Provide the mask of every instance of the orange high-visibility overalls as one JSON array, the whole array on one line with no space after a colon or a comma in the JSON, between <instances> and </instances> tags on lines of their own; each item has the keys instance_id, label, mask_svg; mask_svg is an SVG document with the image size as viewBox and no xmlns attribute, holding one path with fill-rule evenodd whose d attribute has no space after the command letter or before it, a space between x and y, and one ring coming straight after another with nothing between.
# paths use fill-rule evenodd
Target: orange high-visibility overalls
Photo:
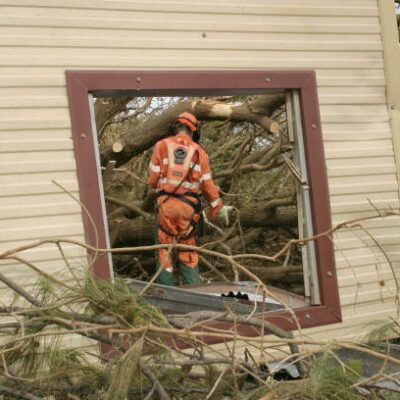
<instances>
[{"instance_id":1,"label":"orange high-visibility overalls","mask_svg":"<svg viewBox=\"0 0 400 400\"><path fill-rule=\"evenodd\" d=\"M157 142L150 162L148 183L158 191L156 225L156 241L161 244L172 244L176 237L179 244L196 245L195 230L195 222L199 215L199 194L201 193L210 204L209 218L214 219L222 205L217 189L212 179L208 156L204 150L187 135L180 134L173 137L167 138ZM198 252L179 249L178 254L179 264L185 284L191 284L200 283L198 269ZM156 254L157 269L162 266L163 270L155 282L168 285L173 285L173 271L172 258L167 249L160 249Z\"/></svg>"}]
</instances>

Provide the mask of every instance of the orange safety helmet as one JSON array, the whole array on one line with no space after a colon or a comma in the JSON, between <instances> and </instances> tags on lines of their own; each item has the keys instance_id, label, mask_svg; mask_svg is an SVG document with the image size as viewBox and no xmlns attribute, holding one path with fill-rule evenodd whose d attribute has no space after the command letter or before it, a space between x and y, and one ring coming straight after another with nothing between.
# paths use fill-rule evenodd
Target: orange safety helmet
<instances>
[{"instance_id":1,"label":"orange safety helmet","mask_svg":"<svg viewBox=\"0 0 400 400\"><path fill-rule=\"evenodd\" d=\"M197 143L199 142L200 138L200 131L196 117L192 114L188 112L184 112L180 114L179 114L176 119L172 122L172 126L173 128L177 122L181 123L185 125L189 128L192 133L193 141Z\"/></svg>"},{"instance_id":2,"label":"orange safety helmet","mask_svg":"<svg viewBox=\"0 0 400 400\"><path fill-rule=\"evenodd\" d=\"M173 128L177 122L179 122L185 125L189 128L191 132L196 132L198 123L196 117L192 114L188 112L184 112L180 114L179 114L172 124Z\"/></svg>"}]
</instances>

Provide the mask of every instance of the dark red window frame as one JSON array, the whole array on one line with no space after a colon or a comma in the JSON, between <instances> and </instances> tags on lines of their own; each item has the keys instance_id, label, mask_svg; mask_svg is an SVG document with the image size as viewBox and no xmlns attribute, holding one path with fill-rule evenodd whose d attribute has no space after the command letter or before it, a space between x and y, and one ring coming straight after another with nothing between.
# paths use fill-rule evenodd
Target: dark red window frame
<instances>
[{"instance_id":1,"label":"dark red window frame","mask_svg":"<svg viewBox=\"0 0 400 400\"><path fill-rule=\"evenodd\" d=\"M325 232L331 228L331 221L328 185L319 112L315 71L119 71L81 71L73 70L66 73L70 113L80 195L80 199L92 215L98 230L100 248L106 248L105 216L102 211L100 192L88 97L89 93L105 96L129 95L134 96L164 95L168 96L189 95L208 95L261 93L271 89L298 89L300 94L302 125L304 138L308 177L311 189L310 196L314 234ZM327 236L316 240L315 245L321 305L303 307L294 311L302 328L341 322L341 314L332 241ZM287 330L296 329L292 316L285 311L267 313L268 320ZM110 279L111 274L107 256L98 259L93 268L94 276L103 279ZM83 214L86 242L95 246L95 235L87 216ZM259 335L258 330L252 327L241 326L239 331L244 335L251 336ZM229 328L232 324L224 322L216 322L212 325L219 328ZM207 343L217 343L219 339L211 340Z\"/></svg>"}]
</instances>

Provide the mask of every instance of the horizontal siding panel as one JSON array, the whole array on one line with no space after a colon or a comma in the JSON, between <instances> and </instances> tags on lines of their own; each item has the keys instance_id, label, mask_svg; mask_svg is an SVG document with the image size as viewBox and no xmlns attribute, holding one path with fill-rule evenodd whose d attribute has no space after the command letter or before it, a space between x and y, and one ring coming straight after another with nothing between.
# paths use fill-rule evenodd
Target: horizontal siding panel
<instances>
[{"instance_id":1,"label":"horizontal siding panel","mask_svg":"<svg viewBox=\"0 0 400 400\"><path fill-rule=\"evenodd\" d=\"M392 261L397 263L400 262L400 249L399 242L398 240L396 244L389 244L384 246L386 254L389 256Z\"/></svg>"},{"instance_id":2,"label":"horizontal siding panel","mask_svg":"<svg viewBox=\"0 0 400 400\"><path fill-rule=\"evenodd\" d=\"M393 154L393 145L389 142L385 142L383 145L381 141L378 146L369 146L367 142L362 148L361 146L347 147L344 143L342 149L337 148L332 150L329 145L325 146L325 155L328 160L333 159L345 159L349 158L354 159L359 159L360 165L364 163L369 163L369 159L372 157L383 156L389 156ZM365 159L362 162L361 159Z\"/></svg>"},{"instance_id":3,"label":"horizontal siding panel","mask_svg":"<svg viewBox=\"0 0 400 400\"><path fill-rule=\"evenodd\" d=\"M357 208L360 204L369 205L372 210L373 206L369 204L370 200L373 204L379 203L383 203L387 207L391 205L396 205L398 203L399 199L395 189L391 192L382 193L361 194L355 194L336 196L331 196L331 203L332 207L338 212L357 211L356 206Z\"/></svg>"},{"instance_id":4,"label":"horizontal siding panel","mask_svg":"<svg viewBox=\"0 0 400 400\"><path fill-rule=\"evenodd\" d=\"M26 260L35 263L41 263L47 261L53 261L61 259L59 251L55 244L47 244L47 243L37 247L22 251L19 255ZM77 258L86 256L86 250L81 247L74 244L61 243L65 256L68 258ZM36 238L32 238L22 241L16 240L5 242L0 242L0 251L4 252L13 249L15 249L28 244L37 242ZM7 259L1 259L0 264L1 268L12 265L15 266L19 262ZM84 242L84 238L82 234L68 237L68 239ZM67 236L63 236L64 240ZM49 237L45 239L51 238Z\"/></svg>"},{"instance_id":5,"label":"horizontal siding panel","mask_svg":"<svg viewBox=\"0 0 400 400\"><path fill-rule=\"evenodd\" d=\"M396 168L394 163L382 163L378 164L370 164L364 167L362 165L358 166L352 166L348 167L344 166L340 167L327 167L328 177L342 177L357 176L379 174L379 175L388 174L396 174Z\"/></svg>"},{"instance_id":6,"label":"horizontal siding panel","mask_svg":"<svg viewBox=\"0 0 400 400\"><path fill-rule=\"evenodd\" d=\"M344 201L342 202L331 202L331 211L333 216L336 220L340 220L342 215L342 221L347 220L350 218L359 216L364 217L366 213L376 213L373 207L368 200L369 199L365 199L357 202L356 200L349 202ZM382 199L376 199L371 203L380 210L393 209L397 209L399 206L399 201L396 197L396 193L394 191L393 193L387 192L385 197ZM342 196L336 196L337 199L340 200Z\"/></svg>"},{"instance_id":7,"label":"horizontal siding panel","mask_svg":"<svg viewBox=\"0 0 400 400\"><path fill-rule=\"evenodd\" d=\"M400 235L400 217L396 215L394 216L390 216L383 218L377 218L367 219L356 223L362 225L366 230L375 229L389 228L389 232L394 235L396 229ZM352 214L345 214L347 218L347 222L351 219L366 218L370 216L376 217L377 211L371 210L367 213L360 214L356 212ZM340 234L344 232L348 232L348 233L361 231L359 228L356 227L352 228L344 228L336 232ZM343 222L338 215L334 215L333 223L334 222L336 223Z\"/></svg>"},{"instance_id":8,"label":"horizontal siding panel","mask_svg":"<svg viewBox=\"0 0 400 400\"><path fill-rule=\"evenodd\" d=\"M338 177L332 177L328 180L332 186L341 185L368 185L372 182L378 185L383 181L387 181L396 180L396 174L388 174L380 175L374 174L368 177L362 176ZM393 189L395 190L396 186L394 185Z\"/></svg>"},{"instance_id":9,"label":"horizontal siding panel","mask_svg":"<svg viewBox=\"0 0 400 400\"><path fill-rule=\"evenodd\" d=\"M69 223L74 224L81 222L81 213L80 212L70 215L55 216L33 217L22 219L17 219L13 220L12 226L11 230L16 229L14 230L19 231L25 229L27 230L32 228L37 229L39 225L48 226L57 224L58 225L63 225L64 223L66 227ZM6 227L9 229L9 221L4 221L4 220L0 222L0 229ZM19 241L19 238L15 239Z\"/></svg>"},{"instance_id":10,"label":"horizontal siding panel","mask_svg":"<svg viewBox=\"0 0 400 400\"><path fill-rule=\"evenodd\" d=\"M0 69L0 87L17 88L22 88L35 87L39 88L46 87L64 87L66 83L65 73L64 69L52 67L44 67L40 68L34 67L6 67L2 66Z\"/></svg>"},{"instance_id":11,"label":"horizontal siding panel","mask_svg":"<svg viewBox=\"0 0 400 400\"><path fill-rule=\"evenodd\" d=\"M336 239L335 244L336 253L335 254L336 266L338 269L343 268L347 268L351 267L356 268L361 268L364 266L368 266L377 264L384 266L388 264L387 260L384 255L380 252L373 251L372 249L365 246L363 248L359 248L343 250L340 242Z\"/></svg>"},{"instance_id":12,"label":"horizontal siding panel","mask_svg":"<svg viewBox=\"0 0 400 400\"><path fill-rule=\"evenodd\" d=\"M17 218L38 217L44 217L54 215L71 215L76 214L80 212L79 208L76 204L68 202L60 202L52 203L46 202L44 203L35 205L17 206L4 207L0 213L0 220L13 220ZM10 221L10 223L14 224L14 221Z\"/></svg>"},{"instance_id":13,"label":"horizontal siding panel","mask_svg":"<svg viewBox=\"0 0 400 400\"><path fill-rule=\"evenodd\" d=\"M0 197L0 219L6 219L43 216L50 215L69 214L74 213L76 214L81 212L80 205L71 199L64 193L57 193L59 194L48 195L25 196L15 197Z\"/></svg>"},{"instance_id":14,"label":"horizontal siding panel","mask_svg":"<svg viewBox=\"0 0 400 400\"><path fill-rule=\"evenodd\" d=\"M0 119L2 123L0 127L0 131L4 130L8 131L13 130L40 129L53 129L51 128L61 129L70 128L70 121L68 112L68 108L54 108L49 114L49 110L41 108L33 109L35 108L13 109L14 108L4 109L0 109Z\"/></svg>"},{"instance_id":15,"label":"horizontal siding panel","mask_svg":"<svg viewBox=\"0 0 400 400\"><path fill-rule=\"evenodd\" d=\"M194 64L201 68L210 68L223 67L230 64L234 65L238 68L246 68L249 64L256 68L287 68L289 61L292 68L341 68L345 67L352 68L382 68L382 56L380 52L294 52L264 51L257 50L245 52L246 57L241 57L239 51L223 50L181 50L179 55L180 59L179 66L188 67ZM176 52L172 50L164 50L132 49L128 51L120 49L88 49L38 48L15 48L11 50L6 47L0 60L0 66L42 66L46 65L63 67L67 69L74 67L82 67L91 68L92 66L112 68L116 66L130 68L134 59L137 68L148 68L152 66L156 57L159 68L168 68L176 67Z\"/></svg>"},{"instance_id":16,"label":"horizontal siding panel","mask_svg":"<svg viewBox=\"0 0 400 400\"><path fill-rule=\"evenodd\" d=\"M356 168L363 165L366 169L372 165L380 165L384 164L387 165L394 162L393 157L387 155L385 156L380 156L364 158L365 157L359 158L360 157L354 158L332 158L327 161L327 169L350 168ZM396 192L396 188L394 188L393 191ZM374 197L378 200L380 198Z\"/></svg>"},{"instance_id":17,"label":"horizontal siding panel","mask_svg":"<svg viewBox=\"0 0 400 400\"><path fill-rule=\"evenodd\" d=\"M3 185L0 197L5 196L14 196L42 194L51 194L56 193L60 191L60 189L52 183L50 179L47 181L29 182L29 181L6 184ZM56 181L69 191L74 192L78 190L78 184L76 177L69 179L60 179Z\"/></svg>"},{"instance_id":18,"label":"horizontal siding panel","mask_svg":"<svg viewBox=\"0 0 400 400\"><path fill-rule=\"evenodd\" d=\"M15 266L13 270L4 270L4 275L8 278L19 284L20 286L22 285L28 292L32 293L36 292L37 288L37 284L40 278L40 274L28 267L22 264L21 264L16 268ZM65 275L65 269L68 268L64 266L64 272L61 268L55 269L50 267L50 271L46 270L46 272L52 275ZM40 268L39 264L36 266Z\"/></svg>"},{"instance_id":19,"label":"horizontal siding panel","mask_svg":"<svg viewBox=\"0 0 400 400\"><path fill-rule=\"evenodd\" d=\"M52 275L59 277L64 277L63 281L71 280L71 275L68 268L63 259L56 259L58 260L53 260L36 263L34 265ZM31 272L32 277L29 282L34 282L38 278L38 274L28 267L20 263L18 266L12 265L9 266L1 265L2 272L10 279L16 282L20 282L26 279L27 273ZM83 275L87 264L84 256L82 257L69 257L68 261L71 267L79 274Z\"/></svg>"},{"instance_id":20,"label":"horizontal siding panel","mask_svg":"<svg viewBox=\"0 0 400 400\"><path fill-rule=\"evenodd\" d=\"M148 29L153 30L155 25L164 31L174 31L179 30L183 32L191 31L214 32L224 31L245 32L276 33L326 33L333 34L337 32L355 34L371 33L378 34L379 32L378 18L375 19L376 23L372 24L364 23L343 23L344 21L340 19L336 22L323 24L322 21L308 25L300 22L282 22L281 18L277 17L275 22L264 21L252 23L248 20L253 19L249 17L245 22L239 22L234 25L228 21L225 22L217 20L214 22L210 22L210 18L200 21L193 20L192 15L189 16L190 23L187 19L177 20L175 24L171 24L171 20L167 18L158 20L143 21L143 19L127 20L121 21L117 19L89 19L84 17L73 19L74 18L53 17L39 17L32 18L28 16L24 17L19 15L3 15L3 18L7 18L7 24L2 25L15 27L24 26L29 26L38 27L42 26L56 28L60 27L71 29L85 27L87 28L98 29L105 26L113 26L113 30L130 30L134 33L137 30L143 30Z\"/></svg>"},{"instance_id":21,"label":"horizontal siding panel","mask_svg":"<svg viewBox=\"0 0 400 400\"><path fill-rule=\"evenodd\" d=\"M381 287L377 284L366 284L364 285L360 285L357 290L355 287L345 288L339 288L340 298L340 302L342 306L351 305L356 303L360 303L378 300L394 301L395 293L395 288L394 284L391 286L387 286Z\"/></svg>"},{"instance_id":22,"label":"horizontal siding panel","mask_svg":"<svg viewBox=\"0 0 400 400\"><path fill-rule=\"evenodd\" d=\"M395 298L396 289L396 284L392 274L389 271L388 273L380 274L380 276L374 275L358 275L354 278L349 277L349 279L344 280L340 280L340 287L346 294L340 293L344 296L348 296L348 299L355 298L359 295L368 293L371 290L379 293L379 300L382 298ZM366 301L374 300L371 295L371 299L367 299ZM356 303L361 303L364 301L360 301ZM383 294L381 297L381 293ZM354 299L352 302L354 303Z\"/></svg>"},{"instance_id":23,"label":"horizontal siding panel","mask_svg":"<svg viewBox=\"0 0 400 400\"><path fill-rule=\"evenodd\" d=\"M341 287L354 285L356 283L365 283L378 282L381 280L393 280L394 278L393 272L388 264L383 266L379 266L372 264L361 268L352 268L342 269L338 270L337 276Z\"/></svg>"},{"instance_id":24,"label":"horizontal siding panel","mask_svg":"<svg viewBox=\"0 0 400 400\"><path fill-rule=\"evenodd\" d=\"M0 172L0 176L5 175L17 175L23 173L28 174L32 172L34 173L55 172L66 171L75 172L75 160L70 160L67 158L62 158L55 163L55 159L49 157L46 161L43 156L43 153L36 153L42 155L36 163L31 156L31 161L25 161L20 163L16 162L0 162L0 166L5 168ZM60 156L64 156L63 155L60 151ZM3 153L6 154L15 154L13 153Z\"/></svg>"},{"instance_id":25,"label":"horizontal siding panel","mask_svg":"<svg viewBox=\"0 0 400 400\"><path fill-rule=\"evenodd\" d=\"M54 107L68 107L68 99L64 96L58 96L36 95L36 96L29 93L29 90L25 90L24 95L16 97L9 97L5 96L0 98L0 108L5 109L27 108L38 107L45 107L48 109Z\"/></svg>"},{"instance_id":26,"label":"horizontal siding panel","mask_svg":"<svg viewBox=\"0 0 400 400\"><path fill-rule=\"evenodd\" d=\"M12 179L15 181L19 181L23 178L21 176L11 177L14 174L18 174L41 173L36 176L26 176L26 179L30 182L44 178L49 181L57 178L53 173L57 171L71 171L69 174L70 179L75 173L75 164L74 153L69 150L66 151L31 152L24 152L18 156L13 153L5 153L1 154L0 165L0 179ZM42 174L48 172L47 176Z\"/></svg>"},{"instance_id":27,"label":"horizontal siding panel","mask_svg":"<svg viewBox=\"0 0 400 400\"><path fill-rule=\"evenodd\" d=\"M41 8L31 7L3 7L1 14L9 26L27 26L66 27L71 28L75 27L125 29L148 29L153 30L155 26L160 30L172 30L193 31L203 30L214 31L230 31L234 25L234 31L289 32L294 32L363 33L379 33L379 16L369 17L306 16L285 15L283 20L280 15L272 15L248 14L244 19L242 14L228 14L216 15L211 13L202 5L203 12L194 16L194 13L156 12L137 11L133 12L110 10L65 9L47 8L45 14Z\"/></svg>"},{"instance_id":28,"label":"horizontal siding panel","mask_svg":"<svg viewBox=\"0 0 400 400\"><path fill-rule=\"evenodd\" d=\"M393 143L391 139L381 139L377 140L372 140L364 142L355 141L353 142L350 141L342 143L336 141L334 142L326 142L325 146L325 151L327 158L339 158L341 151L343 154L341 158L346 158L349 156L348 152L353 152L353 159L357 159L359 157L363 157L361 158L372 156L372 157L377 154L385 156L389 153L393 153Z\"/></svg>"},{"instance_id":29,"label":"horizontal siding panel","mask_svg":"<svg viewBox=\"0 0 400 400\"><path fill-rule=\"evenodd\" d=\"M364 253L368 255L356 257L349 257L345 256L350 250L337 250L335 247L337 255L336 260L336 265L337 273L340 274L343 270L347 274L353 274L354 271L361 271L361 273L370 268L376 268L383 273L390 270L391 266L390 265L394 268L396 272L396 277L398 274L398 270L400 266L399 262L394 262L392 261L389 263L382 253L375 252L375 254L369 250L366 252L364 247ZM363 250L363 249L356 249L359 250Z\"/></svg>"},{"instance_id":30,"label":"horizontal siding panel","mask_svg":"<svg viewBox=\"0 0 400 400\"><path fill-rule=\"evenodd\" d=\"M368 145L368 142L376 140L385 140L383 139L391 140L392 136L391 135L390 129L387 123L379 123L375 124L373 123L365 124L361 123L347 124L326 124L323 128L323 134L325 147L332 147L332 142L337 142L344 147L349 145L345 142L365 142L365 145ZM361 144L357 143L357 146ZM391 158L391 159L393 163L393 158Z\"/></svg>"},{"instance_id":31,"label":"horizontal siding panel","mask_svg":"<svg viewBox=\"0 0 400 400\"><path fill-rule=\"evenodd\" d=\"M391 316L397 315L397 310L395 306L395 301L389 301L383 302L380 300L376 301L366 302L350 306L344 306L342 309L342 315L344 320L350 322L349 318L358 317L360 320L360 316L366 320L365 326L368 326L370 323L369 330L373 329L379 321L382 321ZM388 322L388 319L385 321Z\"/></svg>"},{"instance_id":32,"label":"horizontal siding panel","mask_svg":"<svg viewBox=\"0 0 400 400\"><path fill-rule=\"evenodd\" d=\"M335 68L331 70L323 69L316 69L317 82L319 86L348 86L352 87L357 86L365 87L374 86L385 85L384 73L383 69L359 69L359 70Z\"/></svg>"},{"instance_id":33,"label":"horizontal siding panel","mask_svg":"<svg viewBox=\"0 0 400 400\"><path fill-rule=\"evenodd\" d=\"M44 239L50 237L62 237L68 235L81 235L83 231L81 214L49 216L39 218L14 219L11 228L8 220L0 220L0 232L4 232L0 236L0 242L5 242L19 240Z\"/></svg>"},{"instance_id":34,"label":"horizontal siding panel","mask_svg":"<svg viewBox=\"0 0 400 400\"><path fill-rule=\"evenodd\" d=\"M33 133L28 131L28 135L24 138L24 134L21 131L17 132L13 131L7 135L2 135L0 130L0 153L13 152L11 153L19 152L17 153L24 152L65 151L69 151L73 150L73 143L70 137L65 137L56 130L54 130L47 135L42 132Z\"/></svg>"},{"instance_id":35,"label":"horizontal siding panel","mask_svg":"<svg viewBox=\"0 0 400 400\"><path fill-rule=\"evenodd\" d=\"M329 328L322 326L305 330L305 334L314 336L322 333L327 336L323 338L327 340L337 338L337 340L342 340L346 337L355 342L365 340L366 334L372 330L376 325L377 321L384 321L389 322L390 317L397 314L395 306L393 301L382 302L379 300L373 300L356 306L352 305L343 307L343 317L345 324L342 323L330 325ZM363 312L357 312L357 310L365 311ZM368 312L368 308L372 311L373 312ZM351 312L355 310L355 314ZM342 326L345 325L346 329ZM377 318L377 313L379 314Z\"/></svg>"},{"instance_id":36,"label":"horizontal siding panel","mask_svg":"<svg viewBox=\"0 0 400 400\"><path fill-rule=\"evenodd\" d=\"M340 243L340 248L347 251L348 249L357 248L361 248L370 247L374 251L378 253L382 253L378 246L379 244L385 252L386 246L395 245L399 243L399 239L400 235L399 229L392 228L392 233L389 227L385 227L381 229L377 228L370 228L366 230L373 236L374 240L373 240L364 232L360 230L349 232L344 231L340 233L335 241Z\"/></svg>"},{"instance_id":37,"label":"horizontal siding panel","mask_svg":"<svg viewBox=\"0 0 400 400\"><path fill-rule=\"evenodd\" d=\"M285 34L273 33L267 34L247 32L240 33L234 32L208 32L204 34L198 31L185 33L184 38L181 31L136 31L133 36L129 30L106 31L99 29L74 29L60 28L55 31L51 28L38 27L33 32L31 28L21 27L0 27L0 45L10 47L57 47L72 48L77 47L86 48L167 49L235 49L260 50L325 51L328 47L329 51L379 51L383 49L378 35L343 35L324 34L316 36L312 34Z\"/></svg>"},{"instance_id":38,"label":"horizontal siding panel","mask_svg":"<svg viewBox=\"0 0 400 400\"><path fill-rule=\"evenodd\" d=\"M342 249L341 243L336 240L335 243L335 253L336 267L338 271L343 270L350 270L354 269L362 271L366 268L369 268L376 265L378 269L386 270L391 266L397 269L399 266L399 262L390 260L390 263L385 255L378 249L372 249L365 246L361 248L349 249Z\"/></svg>"},{"instance_id":39,"label":"horizontal siding panel","mask_svg":"<svg viewBox=\"0 0 400 400\"><path fill-rule=\"evenodd\" d=\"M371 206L369 210L363 211L357 210L353 212L343 213L332 213L332 223L334 226L340 223L347 221L357 220L358 219L372 217L376 217L377 213ZM400 227L399 219L397 218L391 221L387 221L384 219L377 218L369 221L368 220L356 222L368 228L372 226L391 227ZM380 209L383 210L383 207Z\"/></svg>"},{"instance_id":40,"label":"horizontal siding panel","mask_svg":"<svg viewBox=\"0 0 400 400\"><path fill-rule=\"evenodd\" d=\"M386 105L326 105L320 107L321 117L323 124L328 123L369 123L369 122L373 123L388 122L388 114Z\"/></svg>"},{"instance_id":41,"label":"horizontal siding panel","mask_svg":"<svg viewBox=\"0 0 400 400\"><path fill-rule=\"evenodd\" d=\"M378 182L374 182L349 184L341 184L330 185L330 194L333 195L361 194L365 194L387 192L392 192L396 187L396 182L391 175L382 175L382 181Z\"/></svg>"},{"instance_id":42,"label":"horizontal siding panel","mask_svg":"<svg viewBox=\"0 0 400 400\"><path fill-rule=\"evenodd\" d=\"M355 88L353 87L338 87L319 88L318 95L320 104L369 104L386 104L385 86L360 87Z\"/></svg>"},{"instance_id":43,"label":"horizontal siding panel","mask_svg":"<svg viewBox=\"0 0 400 400\"><path fill-rule=\"evenodd\" d=\"M65 1L61 4L56 0L49 1L47 0L1 0L0 4L17 7L41 7L67 9L73 8L80 9L111 10L169 12L180 13L184 12L199 13L204 13L204 9L212 9L214 14L246 14L292 15L343 16L378 16L376 5L373 0L363 1L357 0L350 3L342 0L331 3L327 1L309 0L302 0L300 7L297 3L292 1L284 0L277 4L275 0L253 1L247 1L245 9L242 2L237 0L228 2L219 1L218 3L205 1L200 4L196 2L182 1L169 1L168 3L161 1L150 1L145 3L136 1L86 1L83 8L80 0L71 0Z\"/></svg>"}]
</instances>

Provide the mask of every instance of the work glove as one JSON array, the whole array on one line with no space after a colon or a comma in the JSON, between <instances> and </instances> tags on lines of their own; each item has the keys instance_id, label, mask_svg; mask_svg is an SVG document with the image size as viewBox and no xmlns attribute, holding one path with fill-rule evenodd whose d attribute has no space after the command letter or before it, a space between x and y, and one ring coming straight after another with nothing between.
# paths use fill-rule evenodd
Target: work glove
<instances>
[{"instance_id":1,"label":"work glove","mask_svg":"<svg viewBox=\"0 0 400 400\"><path fill-rule=\"evenodd\" d=\"M218 212L216 216L216 220L222 224L226 226L229 226L229 213L233 208L233 206L229 206L223 205Z\"/></svg>"}]
</instances>

